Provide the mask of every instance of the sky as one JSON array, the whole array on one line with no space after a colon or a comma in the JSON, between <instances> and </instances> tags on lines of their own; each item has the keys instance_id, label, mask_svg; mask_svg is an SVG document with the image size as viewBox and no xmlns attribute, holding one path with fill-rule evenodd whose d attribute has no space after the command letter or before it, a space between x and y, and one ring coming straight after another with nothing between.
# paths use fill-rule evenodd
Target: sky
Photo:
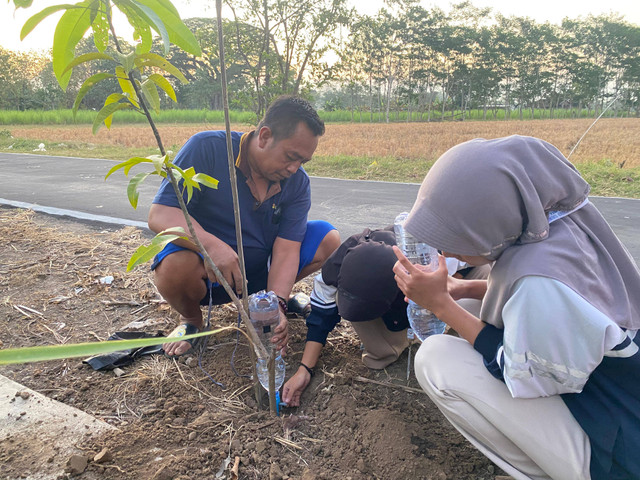
<instances>
[{"instance_id":1,"label":"sky","mask_svg":"<svg viewBox=\"0 0 640 480\"><path fill-rule=\"evenodd\" d=\"M470 0L477 7L491 7L494 13L498 12L506 16L526 16L540 22L560 23L564 17L575 18L582 16L604 14L615 12L623 15L626 21L640 26L640 0ZM31 9L14 11L13 2L9 3L5 0L0 0L0 46L15 51L45 50L51 47L55 27L59 14L44 21L21 42L19 38L20 29L27 19L47 6L63 3L76 3L71 1L57 0L34 0ZM215 0L174 0L173 2L183 18L198 16L215 17ZM384 5L383 0L349 0L361 14L373 15ZM448 0L422 0L421 4L426 8L437 6L448 12L452 2ZM227 16L223 9L223 17ZM116 27L117 32L123 31Z\"/></svg>"}]
</instances>

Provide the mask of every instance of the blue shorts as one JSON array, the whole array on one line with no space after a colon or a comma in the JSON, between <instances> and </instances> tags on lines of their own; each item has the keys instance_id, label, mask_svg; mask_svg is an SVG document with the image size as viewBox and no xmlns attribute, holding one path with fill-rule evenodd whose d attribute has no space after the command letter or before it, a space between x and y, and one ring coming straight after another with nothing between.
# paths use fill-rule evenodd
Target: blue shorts
<instances>
[{"instance_id":1,"label":"blue shorts","mask_svg":"<svg viewBox=\"0 0 640 480\"><path fill-rule=\"evenodd\" d=\"M249 294L257 292L267 287L269 255L259 249L251 248L245 248L245 267L247 274L247 278ZM319 220L308 221L305 236L301 245L298 272L311 263L321 242L330 231L335 230L334 226L325 221ZM209 302L209 290L212 289L213 303L218 305L230 302L230 298L221 286L217 283L212 284L207 279L207 293L200 303L206 306ZM155 269L165 257L175 252L188 249L169 242L161 252L156 255L150 269ZM201 253L197 252L202 257Z\"/></svg>"}]
</instances>

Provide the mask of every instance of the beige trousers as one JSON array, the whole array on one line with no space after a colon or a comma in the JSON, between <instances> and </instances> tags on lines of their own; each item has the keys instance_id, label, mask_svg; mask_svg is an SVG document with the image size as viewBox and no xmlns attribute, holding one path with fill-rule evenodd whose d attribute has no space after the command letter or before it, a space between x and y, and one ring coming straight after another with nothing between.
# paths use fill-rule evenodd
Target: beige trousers
<instances>
[{"instance_id":1,"label":"beige trousers","mask_svg":"<svg viewBox=\"0 0 640 480\"><path fill-rule=\"evenodd\" d=\"M456 429L486 456L507 473L517 479L589 480L590 445L588 438L559 396L530 399L514 399L503 382L493 377L484 366L482 356L465 340L447 335L437 335L426 339L416 354L415 363L415 374L422 388Z\"/></svg>"},{"instance_id":2,"label":"beige trousers","mask_svg":"<svg viewBox=\"0 0 640 480\"><path fill-rule=\"evenodd\" d=\"M382 369L397 360L409 343L406 329L395 332L388 330L381 317L370 321L360 322L351 322L351 324L358 335L364 347L362 358L364 365L372 369Z\"/></svg>"}]
</instances>

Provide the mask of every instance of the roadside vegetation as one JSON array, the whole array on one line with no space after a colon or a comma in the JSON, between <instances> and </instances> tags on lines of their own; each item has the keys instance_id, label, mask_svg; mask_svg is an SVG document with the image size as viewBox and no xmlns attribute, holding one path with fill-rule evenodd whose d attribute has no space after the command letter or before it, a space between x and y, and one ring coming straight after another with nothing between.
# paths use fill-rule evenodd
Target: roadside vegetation
<instances>
[{"instance_id":1,"label":"roadside vegetation","mask_svg":"<svg viewBox=\"0 0 640 480\"><path fill-rule=\"evenodd\" d=\"M433 163L444 151L459 143L474 138L492 138L516 134L536 136L555 144L565 155L569 155L580 138L592 123L592 119L567 120L405 123L379 124L328 124L313 160L304 166L310 175L349 179L419 183ZM110 130L102 129L95 135L84 125L13 125L0 127L0 152L13 152L120 160L125 156L146 156L158 153L153 136L144 125L114 123ZM588 133L570 158L590 184L594 195L640 198L640 118L608 119L602 118ZM220 123L204 121L197 123L160 123L158 127L170 156L174 156L189 137L198 131L224 128ZM233 130L248 131L253 123L236 120L232 125ZM44 152L38 147L44 143Z\"/></svg>"},{"instance_id":2,"label":"roadside vegetation","mask_svg":"<svg viewBox=\"0 0 640 480\"><path fill-rule=\"evenodd\" d=\"M74 114L72 109L49 110L35 109L33 110L0 110L0 126L9 125L74 125L93 124L98 110L79 110ZM224 111L206 109L167 109L150 113L155 123L224 123ZM319 115L325 122L365 124L376 123L387 123L383 112L353 112L349 110L318 110ZM509 120L510 113L504 109L491 110L488 114L479 108L464 112L456 110L443 116L440 112L433 113L429 122L459 120L474 121ZM536 120L551 119L586 119L593 118L593 112L586 109L563 109L555 110L552 117L550 111L546 109L523 110L521 120ZM113 118L112 124L147 123L146 118L135 111L123 111ZM391 117L391 122L426 122L426 117L420 112L396 111ZM230 110L230 119L232 123L251 124L256 122L256 115L250 111ZM626 118L630 116L627 112L618 112L609 109L602 118Z\"/></svg>"}]
</instances>

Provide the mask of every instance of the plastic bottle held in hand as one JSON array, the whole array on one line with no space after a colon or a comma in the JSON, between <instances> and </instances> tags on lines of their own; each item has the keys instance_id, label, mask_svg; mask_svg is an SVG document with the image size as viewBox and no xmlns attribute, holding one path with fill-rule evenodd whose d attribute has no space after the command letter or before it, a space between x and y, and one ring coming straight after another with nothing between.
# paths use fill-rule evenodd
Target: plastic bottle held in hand
<instances>
[{"instance_id":1,"label":"plastic bottle held in hand","mask_svg":"<svg viewBox=\"0 0 640 480\"><path fill-rule=\"evenodd\" d=\"M273 331L279 323L280 318L278 298L273 291L267 292L263 290L249 296L249 316L252 323L257 332L260 339L267 351L276 346L270 342L273 335Z\"/></svg>"},{"instance_id":2,"label":"plastic bottle held in hand","mask_svg":"<svg viewBox=\"0 0 640 480\"><path fill-rule=\"evenodd\" d=\"M394 224L394 231L397 245L412 263L428 266L430 271L435 271L438 267L438 253L436 249L423 242L419 242L409 233L404 228L404 223L408 215L406 211L396 217ZM440 334L444 332L446 325L441 321L429 310L421 307L410 299L407 309L407 314L409 322L414 334L422 341L429 336L435 334Z\"/></svg>"},{"instance_id":3,"label":"plastic bottle held in hand","mask_svg":"<svg viewBox=\"0 0 640 480\"><path fill-rule=\"evenodd\" d=\"M269 389L268 360L258 358L256 365L256 369L259 381L268 393ZM275 389L277 393L284 383L285 373L285 363L281 355L277 355L275 359Z\"/></svg>"},{"instance_id":4,"label":"plastic bottle held in hand","mask_svg":"<svg viewBox=\"0 0 640 480\"><path fill-rule=\"evenodd\" d=\"M435 271L438 267L438 253L436 249L423 242L419 242L408 232L404 228L404 224L409 212L402 212L396 218L394 222L394 232L397 245L411 263L423 265L429 267L429 271Z\"/></svg>"}]
</instances>

